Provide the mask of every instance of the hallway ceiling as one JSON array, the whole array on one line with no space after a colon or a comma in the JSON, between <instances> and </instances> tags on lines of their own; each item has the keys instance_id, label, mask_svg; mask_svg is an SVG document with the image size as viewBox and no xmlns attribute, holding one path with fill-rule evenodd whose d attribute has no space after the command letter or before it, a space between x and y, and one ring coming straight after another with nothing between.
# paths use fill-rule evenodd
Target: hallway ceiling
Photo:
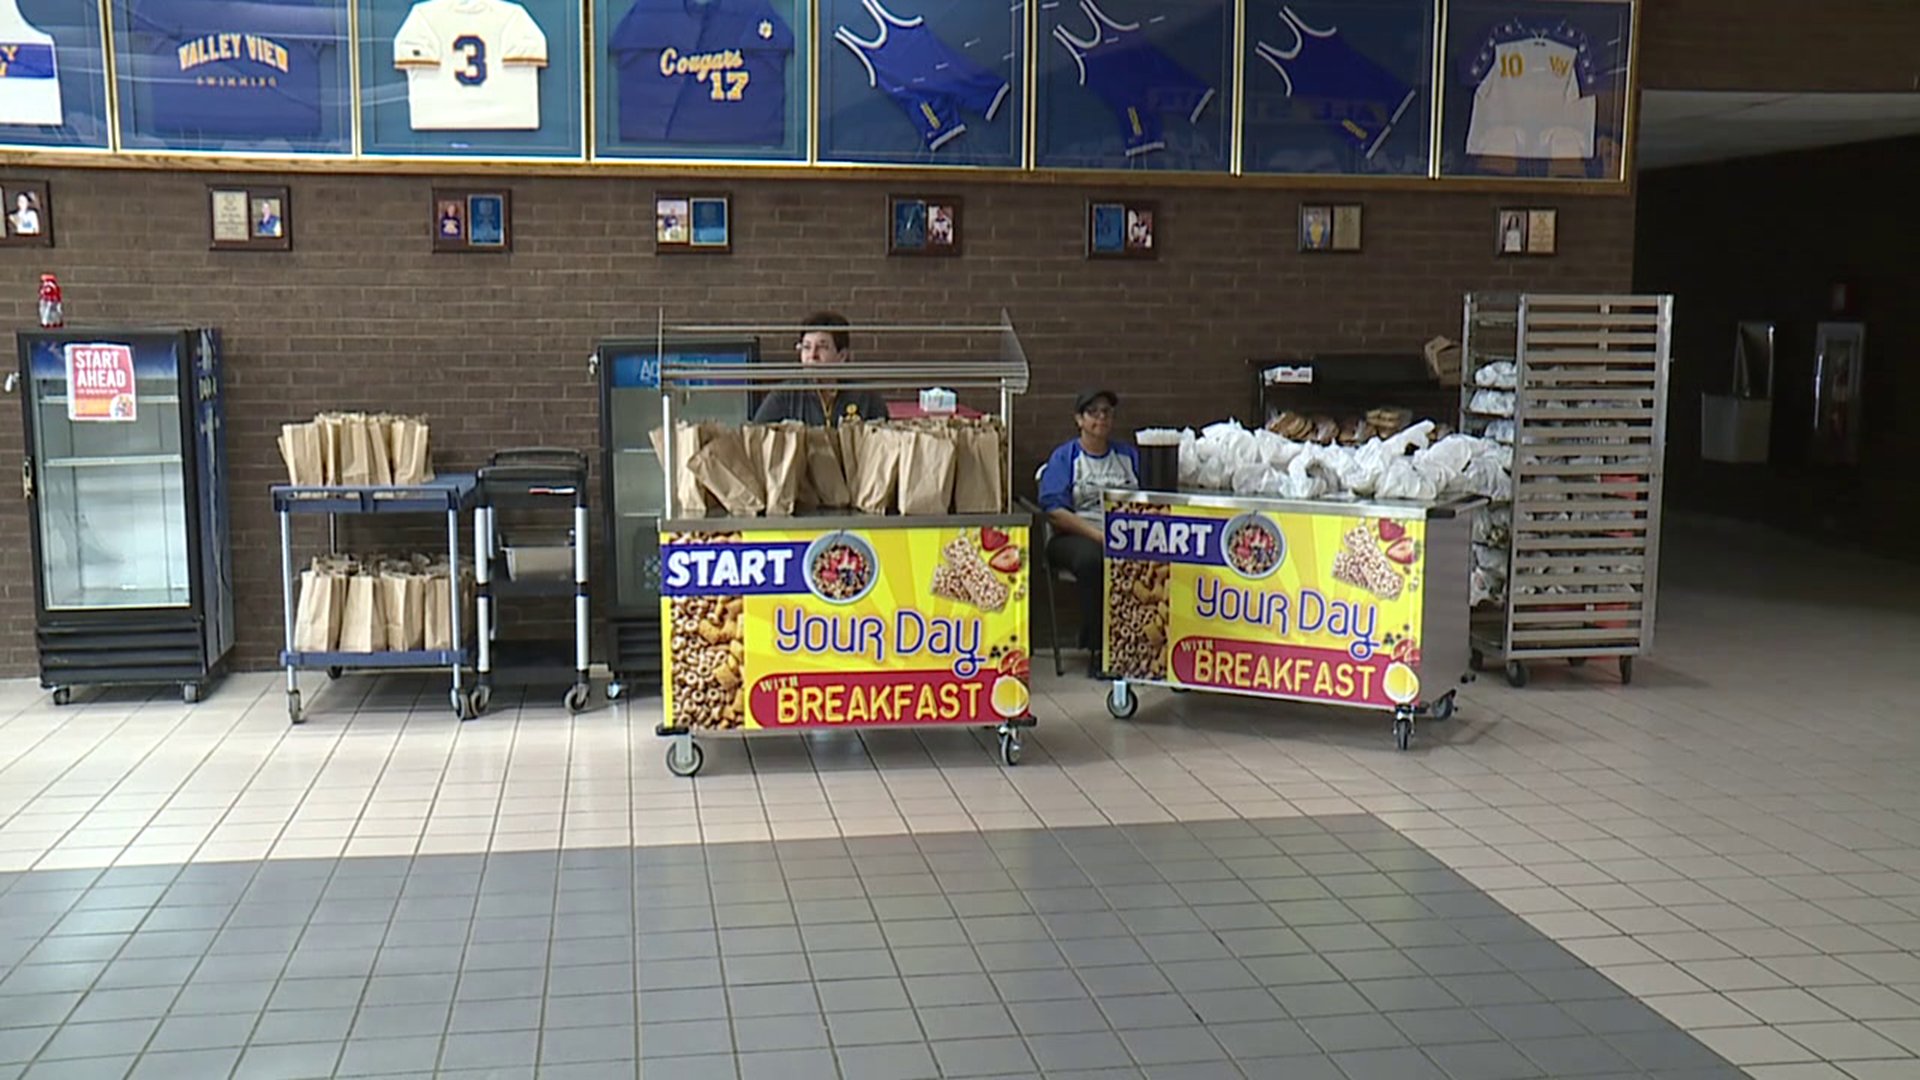
<instances>
[{"instance_id":1,"label":"hallway ceiling","mask_svg":"<svg viewBox=\"0 0 1920 1080\"><path fill-rule=\"evenodd\" d=\"M1654 169L1920 134L1920 93L1792 93L1648 90L1642 96L1636 159L1639 170Z\"/></svg>"}]
</instances>

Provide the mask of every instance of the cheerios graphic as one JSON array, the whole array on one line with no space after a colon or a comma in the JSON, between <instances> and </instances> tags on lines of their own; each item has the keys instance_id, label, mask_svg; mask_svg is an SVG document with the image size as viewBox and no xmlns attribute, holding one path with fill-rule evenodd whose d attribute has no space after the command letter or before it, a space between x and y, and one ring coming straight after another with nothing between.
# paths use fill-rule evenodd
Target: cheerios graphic
<instances>
[{"instance_id":1,"label":"cheerios graphic","mask_svg":"<svg viewBox=\"0 0 1920 1080\"><path fill-rule=\"evenodd\" d=\"M739 728L745 725L744 636L742 625L744 605L742 597L692 596L671 599L672 720L694 728ZM740 543L744 538L739 532L689 533L668 538L670 543Z\"/></svg>"},{"instance_id":2,"label":"cheerios graphic","mask_svg":"<svg viewBox=\"0 0 1920 1080\"><path fill-rule=\"evenodd\" d=\"M1107 662L1111 674L1125 678L1164 680L1168 670L1170 609L1169 591L1170 563L1133 559L1108 559L1110 595L1107 634L1112 646ZM1169 514L1172 508L1147 504L1128 504L1128 514Z\"/></svg>"}]
</instances>

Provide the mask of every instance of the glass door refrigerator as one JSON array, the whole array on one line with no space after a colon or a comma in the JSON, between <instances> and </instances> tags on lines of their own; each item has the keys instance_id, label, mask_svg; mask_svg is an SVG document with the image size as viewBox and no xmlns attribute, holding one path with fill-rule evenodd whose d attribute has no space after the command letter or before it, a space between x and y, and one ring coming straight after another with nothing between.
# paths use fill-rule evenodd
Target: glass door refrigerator
<instances>
[{"instance_id":1,"label":"glass door refrigerator","mask_svg":"<svg viewBox=\"0 0 1920 1080\"><path fill-rule=\"evenodd\" d=\"M606 661L611 673L607 696L616 700L631 686L658 688L661 673L658 525L665 507L663 476L650 433L661 425L660 360L663 353L674 362L757 363L760 345L755 337L658 336L603 339L594 355L601 393L603 502L606 512L606 589L611 599L594 601L607 615L610 643ZM719 421L736 426L749 420L750 394L743 388L740 393L682 393L675 401L677 422Z\"/></svg>"},{"instance_id":2,"label":"glass door refrigerator","mask_svg":"<svg viewBox=\"0 0 1920 1080\"><path fill-rule=\"evenodd\" d=\"M31 514L40 678L57 705L69 702L75 686L178 685L184 702L196 702L224 663L234 641L234 607L219 331L213 329L170 328L49 330L18 334L26 444L21 481Z\"/></svg>"}]
</instances>

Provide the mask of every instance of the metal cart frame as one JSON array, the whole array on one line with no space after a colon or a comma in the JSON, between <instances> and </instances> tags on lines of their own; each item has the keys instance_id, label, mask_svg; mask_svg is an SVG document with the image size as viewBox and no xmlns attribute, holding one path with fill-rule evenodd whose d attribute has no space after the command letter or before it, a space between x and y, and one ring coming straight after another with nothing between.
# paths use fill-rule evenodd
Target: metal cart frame
<instances>
[{"instance_id":1,"label":"metal cart frame","mask_svg":"<svg viewBox=\"0 0 1920 1080\"><path fill-rule=\"evenodd\" d=\"M1006 521L1030 524L1030 518L1013 512L1012 466L1014 441L1013 398L1029 389L1029 364L1009 314L1003 310L999 324L802 326L792 325L669 325L662 310L657 327L658 355L664 356L668 335L801 335L823 329L856 334L915 335L925 338L995 335L999 354L994 360L940 360L875 363L855 362L833 365L834 378L822 380L820 368L795 361L739 364L661 362L659 370L663 431L676 431L674 400L676 393L705 392L735 393L755 389L905 390L938 386L959 392L988 391L998 394L1003 439L1001 469ZM693 777L705 762L693 728L673 725L668 717L655 729L658 735L671 739L666 754L667 769L676 776ZM678 514L676 438L662 439L663 503L665 510L660 527L688 525ZM1001 722L996 729L1003 764L1016 765L1021 751L1020 732L1036 723L1029 710L1026 716ZM789 521L805 529L808 517L755 519L775 527ZM950 519L960 525L991 519L961 514ZM662 649L671 648L672 635L663 628ZM875 521L900 525L899 516L887 516ZM1033 563L1030 559L1023 569L1030 577Z\"/></svg>"},{"instance_id":2,"label":"metal cart frame","mask_svg":"<svg viewBox=\"0 0 1920 1080\"><path fill-rule=\"evenodd\" d=\"M1499 360L1516 363L1511 502L1503 503L1513 519L1502 547L1507 574L1499 604L1474 612L1472 666L1479 671L1497 656L1514 688L1528 685L1530 661L1560 659L1575 667L1593 658L1615 658L1623 685L1632 682L1634 658L1652 652L1655 625L1673 303L1670 295L1469 294L1465 304L1461 413L1462 429L1481 435L1495 418L1471 410L1479 368Z\"/></svg>"},{"instance_id":3,"label":"metal cart frame","mask_svg":"<svg viewBox=\"0 0 1920 1080\"><path fill-rule=\"evenodd\" d=\"M476 478L469 474L444 474L423 484L400 486L312 486L274 485L270 490L280 529L283 588L284 644L279 663L286 669L289 720L296 725L304 722L298 671L325 669L333 679L348 671L449 668L451 675L450 701L455 715L463 721L475 715L472 696L463 685L463 670L469 656L463 642L460 596L460 513L472 507L476 490ZM450 622L452 649L374 652L297 652L294 647L299 580L293 557L293 514L327 514L329 552L338 552L337 516L344 514L442 513L446 514L451 597Z\"/></svg>"},{"instance_id":4,"label":"metal cart frame","mask_svg":"<svg viewBox=\"0 0 1920 1080\"><path fill-rule=\"evenodd\" d=\"M590 658L591 631L588 568L588 466L585 452L567 448L533 447L497 451L477 474L478 492L474 510L476 605L476 681L471 704L475 715L485 712L491 700L494 669L495 640L498 629L496 599L517 597L572 597L574 613L572 683L562 701L569 714L584 711L591 697ZM514 579L509 572L494 580L494 569L506 569L496 511L502 508L532 509L556 500L565 500L570 513L571 582ZM545 663L529 662L525 668L548 667Z\"/></svg>"}]
</instances>

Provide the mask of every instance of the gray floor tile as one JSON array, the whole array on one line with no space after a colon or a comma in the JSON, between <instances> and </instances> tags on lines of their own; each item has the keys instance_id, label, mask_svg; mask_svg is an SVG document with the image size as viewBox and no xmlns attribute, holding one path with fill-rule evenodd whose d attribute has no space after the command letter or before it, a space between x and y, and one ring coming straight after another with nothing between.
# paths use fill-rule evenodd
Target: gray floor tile
<instances>
[{"instance_id":1,"label":"gray floor tile","mask_svg":"<svg viewBox=\"0 0 1920 1080\"><path fill-rule=\"evenodd\" d=\"M31 964L16 967L0 981L0 995L22 995L76 991L84 991L90 988L107 966L105 961L80 962L49 964Z\"/></svg>"},{"instance_id":2,"label":"gray floor tile","mask_svg":"<svg viewBox=\"0 0 1920 1080\"><path fill-rule=\"evenodd\" d=\"M353 1023L352 1034L355 1039L379 1039L438 1034L446 1031L450 1008L447 1002L415 1005L385 1004L362 1007Z\"/></svg>"},{"instance_id":3,"label":"gray floor tile","mask_svg":"<svg viewBox=\"0 0 1920 1080\"><path fill-rule=\"evenodd\" d=\"M200 958L191 956L179 957L136 959L125 958L123 950L122 957L109 964L96 984L96 989L124 989L158 987L179 988L192 976Z\"/></svg>"},{"instance_id":4,"label":"gray floor tile","mask_svg":"<svg viewBox=\"0 0 1920 1080\"><path fill-rule=\"evenodd\" d=\"M246 1046L259 1015L253 1011L228 1014L202 1015L172 1015L162 1022L146 1048L148 1052L236 1048Z\"/></svg>"},{"instance_id":5,"label":"gray floor tile","mask_svg":"<svg viewBox=\"0 0 1920 1080\"><path fill-rule=\"evenodd\" d=\"M855 950L878 950L887 948L887 941L878 922L867 921L813 925L802 927L800 934L805 950L811 952L821 952Z\"/></svg>"},{"instance_id":6,"label":"gray floor tile","mask_svg":"<svg viewBox=\"0 0 1920 1080\"><path fill-rule=\"evenodd\" d=\"M1119 1071L1117 1075L1123 1077L1141 1076L1149 1080L1237 1080L1246 1075L1235 1064L1225 1061L1193 1062L1151 1066L1137 1072Z\"/></svg>"},{"instance_id":7,"label":"gray floor tile","mask_svg":"<svg viewBox=\"0 0 1920 1080\"><path fill-rule=\"evenodd\" d=\"M1541 1067L1547 1075L1555 1077L1571 1077L1630 1070L1633 1063L1596 1036L1580 1035L1563 1038L1531 1038L1514 1040L1514 1048Z\"/></svg>"},{"instance_id":8,"label":"gray floor tile","mask_svg":"<svg viewBox=\"0 0 1920 1080\"><path fill-rule=\"evenodd\" d=\"M267 1011L262 1015L251 1039L251 1043L262 1044L325 1041L345 1041L353 1024L355 1011L350 1007ZM437 1034L442 1028L437 1025L433 1030Z\"/></svg>"},{"instance_id":9,"label":"gray floor tile","mask_svg":"<svg viewBox=\"0 0 1920 1080\"><path fill-rule=\"evenodd\" d=\"M528 1030L538 1029L541 1025L543 1000L537 997L460 1002L454 1004L446 1029L450 1032L471 1033Z\"/></svg>"},{"instance_id":10,"label":"gray floor tile","mask_svg":"<svg viewBox=\"0 0 1920 1080\"><path fill-rule=\"evenodd\" d=\"M997 973L992 978L992 985L997 988L1000 998L1011 1004L1052 1000L1072 1000L1086 997L1088 989L1074 972L1066 970ZM1151 967L1118 967L1101 969L1100 985L1115 995L1149 992L1167 988L1165 980ZM1142 983L1148 984L1145 990L1131 990L1127 988ZM1159 986L1151 985L1151 980L1158 980Z\"/></svg>"},{"instance_id":11,"label":"gray floor tile","mask_svg":"<svg viewBox=\"0 0 1920 1080\"><path fill-rule=\"evenodd\" d=\"M1383 1015L1369 1014L1303 1018L1299 1022L1320 1048L1327 1053L1336 1055L1343 1052L1394 1048L1406 1045L1408 1040Z\"/></svg>"},{"instance_id":12,"label":"gray floor tile","mask_svg":"<svg viewBox=\"0 0 1920 1080\"><path fill-rule=\"evenodd\" d=\"M295 1010L358 1006L368 984L364 978L346 978L289 980L281 981L269 996L268 1005L269 1010Z\"/></svg>"},{"instance_id":13,"label":"gray floor tile","mask_svg":"<svg viewBox=\"0 0 1920 1080\"><path fill-rule=\"evenodd\" d=\"M628 962L576 966L549 967L546 993L551 996L623 992L631 993L636 990L634 965Z\"/></svg>"},{"instance_id":14,"label":"gray floor tile","mask_svg":"<svg viewBox=\"0 0 1920 1080\"><path fill-rule=\"evenodd\" d=\"M731 1027L725 1018L687 1021L672 1021L641 1024L639 1039L639 1052L642 1058L654 1058L731 1053L734 1047Z\"/></svg>"},{"instance_id":15,"label":"gray floor tile","mask_svg":"<svg viewBox=\"0 0 1920 1080\"><path fill-rule=\"evenodd\" d=\"M1262 1020L1247 1022L1210 1024L1209 1029L1230 1056L1242 1060L1316 1053L1319 1048L1298 1022L1279 1020Z\"/></svg>"},{"instance_id":16,"label":"gray floor tile","mask_svg":"<svg viewBox=\"0 0 1920 1080\"><path fill-rule=\"evenodd\" d=\"M984 975L972 974L921 976L905 979L904 984L914 1007L918 1009L941 1005L959 1005L991 1003L1002 999L994 982Z\"/></svg>"},{"instance_id":17,"label":"gray floor tile","mask_svg":"<svg viewBox=\"0 0 1920 1080\"><path fill-rule=\"evenodd\" d=\"M31 1066L21 1075L24 1080L124 1080L138 1060L129 1055L123 1056L59 1060L55 1061L43 1060Z\"/></svg>"},{"instance_id":18,"label":"gray floor tile","mask_svg":"<svg viewBox=\"0 0 1920 1080\"><path fill-rule=\"evenodd\" d=\"M40 1059L45 1060L109 1056L140 1053L161 1023L158 1017L93 1023L68 1023L40 1050Z\"/></svg>"},{"instance_id":19,"label":"gray floor tile","mask_svg":"<svg viewBox=\"0 0 1920 1080\"><path fill-rule=\"evenodd\" d=\"M1509 1040L1528 1038L1544 1039L1586 1034L1581 1025L1557 1006L1545 1004L1492 1006L1476 1008L1476 1014L1494 1031Z\"/></svg>"},{"instance_id":20,"label":"gray floor tile","mask_svg":"<svg viewBox=\"0 0 1920 1080\"><path fill-rule=\"evenodd\" d=\"M1463 1004L1475 1007L1517 1005L1542 1002L1546 1000L1537 991L1518 976L1506 973L1491 973L1448 976L1438 979L1447 992Z\"/></svg>"},{"instance_id":21,"label":"gray floor tile","mask_svg":"<svg viewBox=\"0 0 1920 1080\"><path fill-rule=\"evenodd\" d=\"M1458 1003L1438 982L1430 978L1418 977L1355 981L1353 987L1380 1011L1390 1015L1398 1012L1451 1007Z\"/></svg>"},{"instance_id":22,"label":"gray floor tile","mask_svg":"<svg viewBox=\"0 0 1920 1080\"><path fill-rule=\"evenodd\" d=\"M490 1066L530 1065L535 1062L539 1037L537 1032L501 1032L448 1034L445 1039L440 1064L441 1069L466 1069Z\"/></svg>"},{"instance_id":23,"label":"gray floor tile","mask_svg":"<svg viewBox=\"0 0 1920 1080\"><path fill-rule=\"evenodd\" d=\"M543 1035L540 1046L540 1060L543 1066L600 1062L635 1061L637 1050L635 1025L629 1024L547 1030Z\"/></svg>"},{"instance_id":24,"label":"gray floor tile","mask_svg":"<svg viewBox=\"0 0 1920 1080\"><path fill-rule=\"evenodd\" d=\"M638 1014L641 1023L668 1022L707 1019L726 1015L727 1005L725 990L719 987L672 991L643 990L638 996Z\"/></svg>"},{"instance_id":25,"label":"gray floor tile","mask_svg":"<svg viewBox=\"0 0 1920 1080\"><path fill-rule=\"evenodd\" d=\"M52 1038L57 1029L51 1025L44 1026L0 1028L0 1064L26 1063L32 1061Z\"/></svg>"},{"instance_id":26,"label":"gray floor tile","mask_svg":"<svg viewBox=\"0 0 1920 1080\"><path fill-rule=\"evenodd\" d=\"M362 1001L364 1007L394 1005L434 1004L451 1001L458 997L472 998L478 995L483 983L497 978L506 996L521 996L538 991L543 973L536 971L522 972L498 972L478 973L464 977L448 974L373 976L368 982Z\"/></svg>"},{"instance_id":27,"label":"gray floor tile","mask_svg":"<svg viewBox=\"0 0 1920 1080\"><path fill-rule=\"evenodd\" d=\"M727 985L781 983L810 980L812 976L806 953L786 953L722 958L722 972Z\"/></svg>"},{"instance_id":28,"label":"gray floor tile","mask_svg":"<svg viewBox=\"0 0 1920 1080\"><path fill-rule=\"evenodd\" d=\"M860 1078L864 1080L932 1080L941 1076L928 1046L921 1044L899 1045L841 1046L837 1051L842 1076Z\"/></svg>"},{"instance_id":29,"label":"gray floor tile","mask_svg":"<svg viewBox=\"0 0 1920 1080\"><path fill-rule=\"evenodd\" d=\"M1131 1066L1133 1062L1126 1046L1118 1036L1109 1032L1087 1032L1028 1036L1027 1043L1034 1060L1043 1072L1050 1074L1071 1070L1088 1070Z\"/></svg>"},{"instance_id":30,"label":"gray floor tile","mask_svg":"<svg viewBox=\"0 0 1920 1080\"><path fill-rule=\"evenodd\" d=\"M541 1067L538 1074L539 1080L634 1080L638 1075L639 1063L630 1057L622 1060L603 1060L581 1063L547 1064Z\"/></svg>"},{"instance_id":31,"label":"gray floor tile","mask_svg":"<svg viewBox=\"0 0 1920 1080\"><path fill-rule=\"evenodd\" d=\"M59 1024L65 1021L85 995L78 991L70 992L0 997L0 1025L7 1027L28 1027Z\"/></svg>"},{"instance_id":32,"label":"gray floor tile","mask_svg":"<svg viewBox=\"0 0 1920 1080\"><path fill-rule=\"evenodd\" d=\"M1357 983L1364 980L1410 978L1422 976L1423 972L1405 953L1397 949L1370 949L1357 951L1324 953L1324 958L1346 979Z\"/></svg>"},{"instance_id":33,"label":"gray floor tile","mask_svg":"<svg viewBox=\"0 0 1920 1080\"><path fill-rule=\"evenodd\" d=\"M775 983L728 987L727 992L729 1011L735 1019L803 1014L818 1014L821 1010L814 983L808 982Z\"/></svg>"},{"instance_id":34,"label":"gray floor tile","mask_svg":"<svg viewBox=\"0 0 1920 1080\"><path fill-rule=\"evenodd\" d=\"M1606 1036L1643 1031L1666 1031L1671 1029L1671 1023L1651 1008L1637 1000L1623 996L1610 999L1562 1003L1562 1009L1589 1031Z\"/></svg>"},{"instance_id":35,"label":"gray floor tile","mask_svg":"<svg viewBox=\"0 0 1920 1080\"><path fill-rule=\"evenodd\" d=\"M999 1004L938 1006L918 1011L919 1024L930 1041L986 1037L1008 1037L1018 1034L1007 1008Z\"/></svg>"},{"instance_id":36,"label":"gray floor tile","mask_svg":"<svg viewBox=\"0 0 1920 1080\"><path fill-rule=\"evenodd\" d=\"M1500 1040L1500 1036L1482 1022L1474 1012L1462 1007L1392 1013L1389 1020L1406 1035L1413 1045L1424 1047Z\"/></svg>"},{"instance_id":37,"label":"gray floor tile","mask_svg":"<svg viewBox=\"0 0 1920 1080\"><path fill-rule=\"evenodd\" d=\"M816 1049L812 1050L747 1053L737 1055L741 1080L839 1080L840 1074L832 1050Z\"/></svg>"},{"instance_id":38,"label":"gray floor tile","mask_svg":"<svg viewBox=\"0 0 1920 1080\"><path fill-rule=\"evenodd\" d=\"M254 1045L245 1050L233 1075L233 1080L324 1080L333 1076L344 1047L338 1042L313 1042L296 1044Z\"/></svg>"},{"instance_id":39,"label":"gray floor tile","mask_svg":"<svg viewBox=\"0 0 1920 1080\"><path fill-rule=\"evenodd\" d=\"M148 1053L140 1058L131 1075L132 1080L187 1080L191 1078L224 1078L231 1072L241 1056L240 1048L231 1049Z\"/></svg>"},{"instance_id":40,"label":"gray floor tile","mask_svg":"<svg viewBox=\"0 0 1920 1080\"><path fill-rule=\"evenodd\" d=\"M1012 1018L1019 1031L1028 1036L1059 1034L1074 1034L1105 1031L1111 1027L1109 1020L1091 1000L1063 1000L1027 1003L1010 1010Z\"/></svg>"},{"instance_id":41,"label":"gray floor tile","mask_svg":"<svg viewBox=\"0 0 1920 1080\"><path fill-rule=\"evenodd\" d=\"M1284 1018L1286 1014L1272 994L1263 989L1218 990L1182 994L1193 1012L1203 1023L1212 1024L1279 1020Z\"/></svg>"},{"instance_id":42,"label":"gray floor tile","mask_svg":"<svg viewBox=\"0 0 1920 1080\"><path fill-rule=\"evenodd\" d=\"M787 1015L734 1020L733 1026L735 1046L740 1053L804 1050L829 1046L826 1022L821 1014L795 1016Z\"/></svg>"},{"instance_id":43,"label":"gray floor tile","mask_svg":"<svg viewBox=\"0 0 1920 1080\"><path fill-rule=\"evenodd\" d=\"M439 1036L417 1036L400 1038L352 1039L346 1043L336 1075L344 1077L413 1071L428 1073L433 1071L441 1044Z\"/></svg>"},{"instance_id":44,"label":"gray floor tile","mask_svg":"<svg viewBox=\"0 0 1920 1080\"><path fill-rule=\"evenodd\" d=\"M1608 1035L1605 1040L1634 1065L1642 1069L1670 1069L1713 1068L1726 1063L1694 1037L1670 1026L1662 1030L1640 1031Z\"/></svg>"},{"instance_id":45,"label":"gray floor tile","mask_svg":"<svg viewBox=\"0 0 1920 1080\"><path fill-rule=\"evenodd\" d=\"M1366 999L1346 983L1316 983L1269 987L1270 992L1291 1017L1298 1018L1340 1016L1359 1014L1371 1014L1373 1009Z\"/></svg>"},{"instance_id":46,"label":"gray floor tile","mask_svg":"<svg viewBox=\"0 0 1920 1080\"><path fill-rule=\"evenodd\" d=\"M1024 1042L1017 1038L1000 1038L937 1042L930 1044L942 1076L973 1078L1033 1070L1035 1065Z\"/></svg>"},{"instance_id":47,"label":"gray floor tile","mask_svg":"<svg viewBox=\"0 0 1920 1080\"><path fill-rule=\"evenodd\" d=\"M704 1055L657 1059L643 1059L638 1066L639 1080L739 1080L738 1059L730 1053L722 1055Z\"/></svg>"},{"instance_id":48,"label":"gray floor tile","mask_svg":"<svg viewBox=\"0 0 1920 1080\"><path fill-rule=\"evenodd\" d=\"M1192 1026L1123 1031L1119 1033L1136 1062L1144 1066L1205 1062L1225 1059L1229 1055L1207 1028L1197 1025Z\"/></svg>"},{"instance_id":49,"label":"gray floor tile","mask_svg":"<svg viewBox=\"0 0 1920 1080\"><path fill-rule=\"evenodd\" d=\"M908 991L902 980L894 977L873 978L821 982L818 991L823 1007L827 1013L870 1011L878 1009L910 1008ZM922 986L922 1004L970 1003L936 1000L954 996L937 985ZM991 984L986 984L987 1001L993 1000Z\"/></svg>"},{"instance_id":50,"label":"gray floor tile","mask_svg":"<svg viewBox=\"0 0 1920 1080\"><path fill-rule=\"evenodd\" d=\"M637 999L632 992L548 997L544 1008L545 1026L551 1030L624 1024L629 1026L635 1023Z\"/></svg>"},{"instance_id":51,"label":"gray floor tile","mask_svg":"<svg viewBox=\"0 0 1920 1080\"><path fill-rule=\"evenodd\" d=\"M829 1013L826 1017L830 1041L841 1048L901 1043L919 1043L926 1041L916 1015L911 1009L884 1009L875 1011Z\"/></svg>"},{"instance_id":52,"label":"gray floor tile","mask_svg":"<svg viewBox=\"0 0 1920 1080\"><path fill-rule=\"evenodd\" d=\"M1254 989L1260 985L1246 967L1237 960L1227 959L1164 963L1160 965L1161 972L1174 987L1183 994L1213 991Z\"/></svg>"},{"instance_id":53,"label":"gray floor tile","mask_svg":"<svg viewBox=\"0 0 1920 1080\"><path fill-rule=\"evenodd\" d=\"M1340 982L1343 978L1324 958L1313 954L1299 954L1255 957L1242 961L1250 972L1262 985L1271 987Z\"/></svg>"},{"instance_id":54,"label":"gray floor tile","mask_svg":"<svg viewBox=\"0 0 1920 1080\"><path fill-rule=\"evenodd\" d=\"M1098 1006L1115 1029L1123 1030L1187 1026L1194 1021L1193 1011L1184 998L1174 993L1156 993L1139 995L1099 998Z\"/></svg>"},{"instance_id":55,"label":"gray floor tile","mask_svg":"<svg viewBox=\"0 0 1920 1080\"><path fill-rule=\"evenodd\" d=\"M1421 1046L1426 1055L1454 1080L1531 1080L1549 1075L1537 1064L1506 1043L1497 1042Z\"/></svg>"},{"instance_id":56,"label":"gray floor tile","mask_svg":"<svg viewBox=\"0 0 1920 1080\"><path fill-rule=\"evenodd\" d=\"M1331 1054L1333 1060L1350 1080L1386 1080L1448 1080L1447 1075L1436 1065L1417 1050L1416 1049L1373 1050Z\"/></svg>"},{"instance_id":57,"label":"gray floor tile","mask_svg":"<svg viewBox=\"0 0 1920 1080\"><path fill-rule=\"evenodd\" d=\"M720 962L716 957L690 960L652 961L643 964L635 974L636 983L641 991L667 991L720 986L724 983Z\"/></svg>"}]
</instances>

